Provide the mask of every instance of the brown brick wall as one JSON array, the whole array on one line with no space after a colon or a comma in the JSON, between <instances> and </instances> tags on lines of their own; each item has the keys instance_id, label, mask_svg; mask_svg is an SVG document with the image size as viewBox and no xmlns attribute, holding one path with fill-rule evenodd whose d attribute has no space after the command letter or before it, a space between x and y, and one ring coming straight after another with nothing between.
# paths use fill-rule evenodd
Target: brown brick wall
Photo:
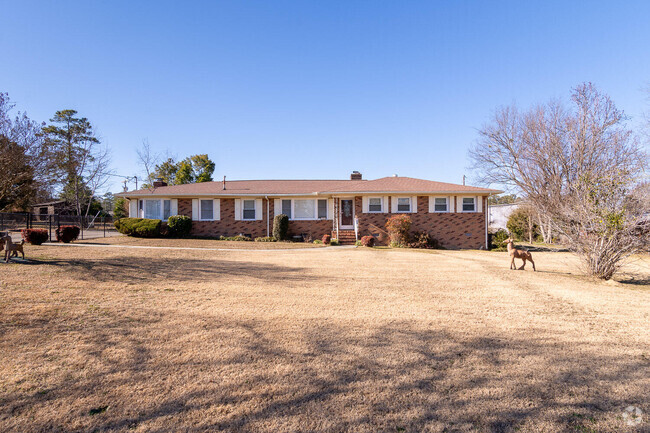
<instances>
[{"instance_id":1,"label":"brown brick wall","mask_svg":"<svg viewBox=\"0 0 650 433\"><path fill-rule=\"evenodd\" d=\"M446 248L474 249L485 248L485 236L486 200L484 200L482 212L478 213L428 213L429 205L427 196L418 196L417 205L417 213L409 214L412 221L412 231L423 231L428 233ZM380 231L371 227L373 225L385 230L386 221L393 214L389 213L372 214L368 213L362 213L362 204L361 197L355 197L355 212L359 219L360 235L379 235Z\"/></svg>"},{"instance_id":2,"label":"brown brick wall","mask_svg":"<svg viewBox=\"0 0 650 433\"><path fill-rule=\"evenodd\" d=\"M418 196L417 213L408 215L412 218L412 231L426 231L446 248L463 248L476 249L485 247L485 236L486 200L484 200L482 213L428 213L428 196ZM249 234L253 237L267 236L266 208L267 200L263 200L263 219L258 221L234 221L234 199L227 199L220 200L221 210L221 221L193 221L191 234L195 236L207 237L232 236L242 233ZM355 199L355 214L359 217L360 235L379 235L380 231L370 227L373 225L385 230L385 224L391 213L372 214L368 213L362 213L362 198L358 195ZM289 236L307 234L314 239L320 239L323 235L332 233L332 220L319 220L315 221L289 221ZM191 199L178 199L178 214L191 216L192 206ZM274 212L274 200L269 200L270 215L269 230L272 235ZM391 205L389 197L389 210ZM456 205L451 203L453 209Z\"/></svg>"}]
</instances>

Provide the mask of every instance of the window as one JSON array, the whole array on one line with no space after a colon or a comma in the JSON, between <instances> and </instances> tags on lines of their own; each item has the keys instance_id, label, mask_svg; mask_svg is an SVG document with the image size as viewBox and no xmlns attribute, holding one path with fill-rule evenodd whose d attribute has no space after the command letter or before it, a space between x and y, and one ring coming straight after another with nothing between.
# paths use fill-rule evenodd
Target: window
<instances>
[{"instance_id":1,"label":"window","mask_svg":"<svg viewBox=\"0 0 650 433\"><path fill-rule=\"evenodd\" d=\"M463 212L474 212L475 210L475 200L472 196L468 198L463 198L462 207Z\"/></svg>"},{"instance_id":2,"label":"window","mask_svg":"<svg viewBox=\"0 0 650 433\"><path fill-rule=\"evenodd\" d=\"M282 200L282 214L286 215L290 220L292 217L292 201L290 200Z\"/></svg>"},{"instance_id":3,"label":"window","mask_svg":"<svg viewBox=\"0 0 650 433\"><path fill-rule=\"evenodd\" d=\"M318 218L321 219L326 219L327 217L327 200L325 199L319 199L318 202Z\"/></svg>"},{"instance_id":4,"label":"window","mask_svg":"<svg viewBox=\"0 0 650 433\"><path fill-rule=\"evenodd\" d=\"M398 212L410 212L411 210L411 202L410 204L411 199L407 197L405 198L398 198L398 203L397 208Z\"/></svg>"},{"instance_id":5,"label":"window","mask_svg":"<svg viewBox=\"0 0 650 433\"><path fill-rule=\"evenodd\" d=\"M294 219L313 219L315 216L315 200L294 200Z\"/></svg>"},{"instance_id":6,"label":"window","mask_svg":"<svg viewBox=\"0 0 650 433\"><path fill-rule=\"evenodd\" d=\"M144 218L151 219L161 219L161 205L160 200L144 200Z\"/></svg>"},{"instance_id":7,"label":"window","mask_svg":"<svg viewBox=\"0 0 650 433\"><path fill-rule=\"evenodd\" d=\"M382 212L382 198L369 198L368 201L368 211L371 212Z\"/></svg>"},{"instance_id":8,"label":"window","mask_svg":"<svg viewBox=\"0 0 650 433\"><path fill-rule=\"evenodd\" d=\"M214 204L213 200L200 200L200 219L203 220L213 220L214 218L213 204Z\"/></svg>"},{"instance_id":9,"label":"window","mask_svg":"<svg viewBox=\"0 0 650 433\"><path fill-rule=\"evenodd\" d=\"M163 219L166 220L171 216L171 200L163 200Z\"/></svg>"},{"instance_id":10,"label":"window","mask_svg":"<svg viewBox=\"0 0 650 433\"><path fill-rule=\"evenodd\" d=\"M434 205L434 211L437 212L447 212L448 210L447 198L441 197L443 198L435 198Z\"/></svg>"},{"instance_id":11,"label":"window","mask_svg":"<svg viewBox=\"0 0 650 433\"><path fill-rule=\"evenodd\" d=\"M243 219L246 220L254 220L256 212L255 211L255 200L243 200Z\"/></svg>"}]
</instances>

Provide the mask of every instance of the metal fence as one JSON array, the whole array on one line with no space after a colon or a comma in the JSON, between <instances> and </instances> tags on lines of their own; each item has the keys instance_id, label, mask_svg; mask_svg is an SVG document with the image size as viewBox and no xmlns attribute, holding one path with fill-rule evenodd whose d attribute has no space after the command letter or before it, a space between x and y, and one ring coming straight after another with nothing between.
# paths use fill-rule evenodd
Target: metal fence
<instances>
[{"instance_id":1,"label":"metal fence","mask_svg":"<svg viewBox=\"0 0 650 433\"><path fill-rule=\"evenodd\" d=\"M48 230L48 233L50 241L56 241L56 229L61 226L70 225L80 226L80 239L85 239L110 236L117 233L111 217L101 217L49 214L13 213L0 213L0 232L19 233L21 229L39 228Z\"/></svg>"}]
</instances>

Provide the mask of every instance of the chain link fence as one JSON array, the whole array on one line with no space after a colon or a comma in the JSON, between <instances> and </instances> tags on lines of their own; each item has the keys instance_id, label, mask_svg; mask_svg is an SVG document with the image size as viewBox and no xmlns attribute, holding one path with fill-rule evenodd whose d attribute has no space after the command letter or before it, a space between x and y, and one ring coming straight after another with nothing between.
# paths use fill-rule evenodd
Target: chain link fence
<instances>
[{"instance_id":1,"label":"chain link fence","mask_svg":"<svg viewBox=\"0 0 650 433\"><path fill-rule=\"evenodd\" d=\"M73 225L81 227L79 239L89 239L103 237L114 236L118 233L114 226L112 217L101 217L49 214L13 213L0 213L0 232L7 232L14 237L20 237L20 229L40 228L48 230L49 240L55 243L56 239L56 229L61 226L68 225Z\"/></svg>"}]
</instances>

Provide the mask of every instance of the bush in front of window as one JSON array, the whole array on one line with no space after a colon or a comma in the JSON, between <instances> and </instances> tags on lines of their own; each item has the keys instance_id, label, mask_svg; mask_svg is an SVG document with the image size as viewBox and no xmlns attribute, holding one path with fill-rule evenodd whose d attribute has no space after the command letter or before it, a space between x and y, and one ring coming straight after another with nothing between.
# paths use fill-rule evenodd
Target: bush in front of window
<instances>
[{"instance_id":1,"label":"bush in front of window","mask_svg":"<svg viewBox=\"0 0 650 433\"><path fill-rule=\"evenodd\" d=\"M273 237L279 241L287 240L288 236L289 219L287 215L283 214L279 214L274 217L273 226Z\"/></svg>"},{"instance_id":2,"label":"bush in front of window","mask_svg":"<svg viewBox=\"0 0 650 433\"><path fill-rule=\"evenodd\" d=\"M190 217L183 215L175 215L168 218L167 224L168 232L169 236L174 237L184 237L189 235L192 227L192 221Z\"/></svg>"},{"instance_id":3,"label":"bush in front of window","mask_svg":"<svg viewBox=\"0 0 650 433\"><path fill-rule=\"evenodd\" d=\"M80 227L72 225L64 225L66 226L61 226L57 228L55 232L56 236L58 242L69 243L77 239L80 233Z\"/></svg>"},{"instance_id":4,"label":"bush in front of window","mask_svg":"<svg viewBox=\"0 0 650 433\"><path fill-rule=\"evenodd\" d=\"M410 216L402 214L398 214L390 217L386 222L386 226L391 242L391 246L406 246L409 240L409 234L412 222Z\"/></svg>"},{"instance_id":5,"label":"bush in front of window","mask_svg":"<svg viewBox=\"0 0 650 433\"><path fill-rule=\"evenodd\" d=\"M21 234L24 241L33 245L40 245L48 240L49 237L47 229L21 229Z\"/></svg>"},{"instance_id":6,"label":"bush in front of window","mask_svg":"<svg viewBox=\"0 0 650 433\"><path fill-rule=\"evenodd\" d=\"M274 237L270 236L265 236L267 237L257 237L253 240L256 242L276 242L276 240Z\"/></svg>"},{"instance_id":7,"label":"bush in front of window","mask_svg":"<svg viewBox=\"0 0 650 433\"><path fill-rule=\"evenodd\" d=\"M158 219L132 218L122 218L115 221L114 224L118 232L129 236L140 237L149 237L147 238L159 237L161 232L161 227L162 221Z\"/></svg>"},{"instance_id":8,"label":"bush in front of window","mask_svg":"<svg viewBox=\"0 0 650 433\"><path fill-rule=\"evenodd\" d=\"M361 245L365 247L374 247L376 243L376 241L375 237L371 236L363 236L360 240Z\"/></svg>"},{"instance_id":9,"label":"bush in front of window","mask_svg":"<svg viewBox=\"0 0 650 433\"><path fill-rule=\"evenodd\" d=\"M331 235L327 234L325 234L322 238L321 240L323 244L327 245L331 243Z\"/></svg>"}]
</instances>

